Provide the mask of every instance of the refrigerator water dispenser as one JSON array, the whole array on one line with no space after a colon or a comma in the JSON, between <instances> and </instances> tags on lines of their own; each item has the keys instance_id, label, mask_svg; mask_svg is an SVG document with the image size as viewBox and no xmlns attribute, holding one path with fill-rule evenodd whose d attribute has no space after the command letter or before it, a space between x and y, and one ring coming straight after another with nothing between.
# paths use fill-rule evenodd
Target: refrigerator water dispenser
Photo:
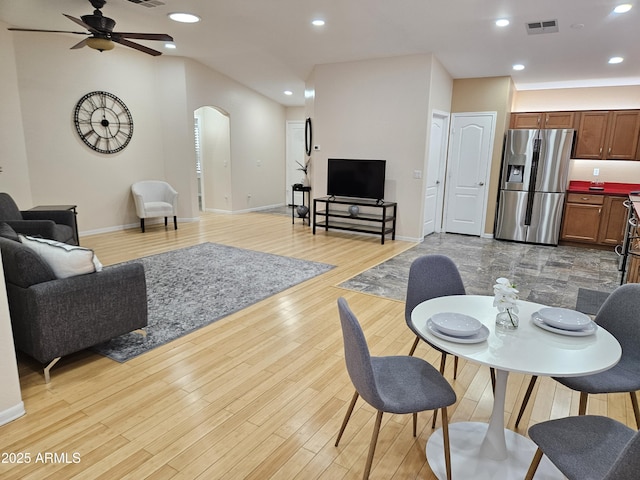
<instances>
[{"instance_id":1,"label":"refrigerator water dispenser","mask_svg":"<svg viewBox=\"0 0 640 480\"><path fill-rule=\"evenodd\" d=\"M508 165L507 182L512 183L523 183L524 165Z\"/></svg>"}]
</instances>

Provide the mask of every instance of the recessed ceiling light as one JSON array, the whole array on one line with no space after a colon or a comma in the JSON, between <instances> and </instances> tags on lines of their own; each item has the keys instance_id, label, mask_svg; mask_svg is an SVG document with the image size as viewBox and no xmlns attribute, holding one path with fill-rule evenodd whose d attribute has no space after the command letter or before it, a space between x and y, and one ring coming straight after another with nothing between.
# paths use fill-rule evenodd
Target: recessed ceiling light
<instances>
[{"instance_id":1,"label":"recessed ceiling light","mask_svg":"<svg viewBox=\"0 0 640 480\"><path fill-rule=\"evenodd\" d=\"M285 90L283 93L288 96L294 95L293 94L293 92L289 90Z\"/></svg>"},{"instance_id":2,"label":"recessed ceiling light","mask_svg":"<svg viewBox=\"0 0 640 480\"><path fill-rule=\"evenodd\" d=\"M609 59L608 63L611 64L615 64L622 63L624 59L622 58L624 57L613 57Z\"/></svg>"},{"instance_id":3,"label":"recessed ceiling light","mask_svg":"<svg viewBox=\"0 0 640 480\"><path fill-rule=\"evenodd\" d=\"M165 43L164 46L165 48L170 49L175 49L177 48L175 44L171 43Z\"/></svg>"},{"instance_id":4,"label":"recessed ceiling light","mask_svg":"<svg viewBox=\"0 0 640 480\"><path fill-rule=\"evenodd\" d=\"M508 26L510 22L509 21L508 19L499 19L494 23L499 27L504 27Z\"/></svg>"},{"instance_id":5,"label":"recessed ceiling light","mask_svg":"<svg viewBox=\"0 0 640 480\"><path fill-rule=\"evenodd\" d=\"M313 20L312 23L315 26L323 26L325 25L325 21L321 19L315 19L317 20Z\"/></svg>"},{"instance_id":6,"label":"recessed ceiling light","mask_svg":"<svg viewBox=\"0 0 640 480\"><path fill-rule=\"evenodd\" d=\"M512 66L513 70L519 71L524 70L525 66L522 64L515 64Z\"/></svg>"},{"instance_id":7,"label":"recessed ceiling light","mask_svg":"<svg viewBox=\"0 0 640 480\"><path fill-rule=\"evenodd\" d=\"M193 14L187 13L175 12L168 15L170 19L178 22L185 23L196 23L200 21L200 17Z\"/></svg>"},{"instance_id":8,"label":"recessed ceiling light","mask_svg":"<svg viewBox=\"0 0 640 480\"><path fill-rule=\"evenodd\" d=\"M625 13L631 10L632 6L631 4L623 4L616 6L613 11L615 13Z\"/></svg>"}]
</instances>

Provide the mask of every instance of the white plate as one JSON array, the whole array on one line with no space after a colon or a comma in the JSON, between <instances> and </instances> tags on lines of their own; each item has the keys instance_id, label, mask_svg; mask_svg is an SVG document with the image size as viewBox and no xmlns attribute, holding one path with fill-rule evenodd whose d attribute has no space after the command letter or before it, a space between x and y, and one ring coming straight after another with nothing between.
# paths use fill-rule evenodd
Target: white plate
<instances>
[{"instance_id":1,"label":"white plate","mask_svg":"<svg viewBox=\"0 0 640 480\"><path fill-rule=\"evenodd\" d=\"M483 326L481 322L475 318L467 315L451 312L444 312L435 314L430 318L435 327L441 332L447 335L460 337L473 335L479 332Z\"/></svg>"},{"instance_id":2,"label":"white plate","mask_svg":"<svg viewBox=\"0 0 640 480\"><path fill-rule=\"evenodd\" d=\"M592 321L588 316L580 312L564 308L541 308L538 313L541 318L549 325L558 328L566 330L581 330L586 328Z\"/></svg>"},{"instance_id":3,"label":"white plate","mask_svg":"<svg viewBox=\"0 0 640 480\"><path fill-rule=\"evenodd\" d=\"M436 327L430 318L427 322L427 327L430 333L437 337L451 342L458 343L479 343L485 341L488 337L490 332L488 328L481 324L481 327L479 331L472 335L463 337L457 336L453 336L447 335L440 331L437 326Z\"/></svg>"},{"instance_id":4,"label":"white plate","mask_svg":"<svg viewBox=\"0 0 640 480\"><path fill-rule=\"evenodd\" d=\"M532 315L531 319L534 324L539 327L545 330L555 333L563 335L572 336L586 336L593 335L596 331L598 327L596 323L590 320L590 324L580 330L568 330L560 328L556 328L546 323L544 319L538 315L537 312Z\"/></svg>"}]
</instances>

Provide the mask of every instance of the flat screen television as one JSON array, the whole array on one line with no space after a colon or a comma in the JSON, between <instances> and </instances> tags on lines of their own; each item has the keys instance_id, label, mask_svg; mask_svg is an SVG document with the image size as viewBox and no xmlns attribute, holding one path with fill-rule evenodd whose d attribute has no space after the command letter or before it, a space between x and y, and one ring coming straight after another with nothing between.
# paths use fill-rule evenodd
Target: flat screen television
<instances>
[{"instance_id":1,"label":"flat screen television","mask_svg":"<svg viewBox=\"0 0 640 480\"><path fill-rule=\"evenodd\" d=\"M328 158L328 165L327 192L328 196L344 197L351 197L367 199L372 199L380 201L384 199L384 191L386 160L380 160L344 159Z\"/></svg>"}]
</instances>

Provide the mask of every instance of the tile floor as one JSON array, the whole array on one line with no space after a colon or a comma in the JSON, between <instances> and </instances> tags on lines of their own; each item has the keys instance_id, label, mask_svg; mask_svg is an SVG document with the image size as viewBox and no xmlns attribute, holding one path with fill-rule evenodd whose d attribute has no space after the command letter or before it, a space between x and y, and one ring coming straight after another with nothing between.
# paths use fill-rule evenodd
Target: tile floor
<instances>
[{"instance_id":1,"label":"tile floor","mask_svg":"<svg viewBox=\"0 0 640 480\"><path fill-rule=\"evenodd\" d=\"M558 307L575 308L579 287L611 293L619 284L618 257L612 250L607 250L562 246L555 247L516 243L463 235L442 233L426 236L424 242L377 266L341 284L341 287L404 301L409 266L417 256L432 253L439 253L451 257L458 266L468 294L494 295L492 288L496 278L503 276L508 278L516 284L522 299Z\"/></svg>"}]
</instances>

